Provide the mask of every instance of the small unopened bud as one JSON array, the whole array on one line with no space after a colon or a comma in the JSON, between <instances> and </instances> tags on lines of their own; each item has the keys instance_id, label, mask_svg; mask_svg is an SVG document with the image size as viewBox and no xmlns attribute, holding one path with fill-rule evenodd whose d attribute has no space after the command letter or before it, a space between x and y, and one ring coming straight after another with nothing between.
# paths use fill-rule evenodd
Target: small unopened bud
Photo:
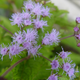
<instances>
[{"instance_id":1,"label":"small unopened bud","mask_svg":"<svg viewBox=\"0 0 80 80\"><path fill-rule=\"evenodd\" d=\"M74 31L76 32L80 30L79 29L78 27L74 27Z\"/></svg>"},{"instance_id":2,"label":"small unopened bud","mask_svg":"<svg viewBox=\"0 0 80 80\"><path fill-rule=\"evenodd\" d=\"M78 43L77 46L80 47L80 43Z\"/></svg>"}]
</instances>

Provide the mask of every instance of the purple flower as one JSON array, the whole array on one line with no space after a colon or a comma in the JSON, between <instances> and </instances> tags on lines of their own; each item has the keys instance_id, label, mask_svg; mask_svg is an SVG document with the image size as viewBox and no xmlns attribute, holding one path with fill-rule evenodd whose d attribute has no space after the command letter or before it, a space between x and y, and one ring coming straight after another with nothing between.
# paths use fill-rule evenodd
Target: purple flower
<instances>
[{"instance_id":1,"label":"purple flower","mask_svg":"<svg viewBox=\"0 0 80 80\"><path fill-rule=\"evenodd\" d=\"M20 32L22 31L18 32L18 35L16 32L14 35L12 38L13 38L13 42L16 42L20 44L23 42L23 34Z\"/></svg>"},{"instance_id":2,"label":"purple flower","mask_svg":"<svg viewBox=\"0 0 80 80\"><path fill-rule=\"evenodd\" d=\"M37 39L38 38L37 31L36 30L28 29L27 30L27 34L24 30L23 34L25 41L30 42L34 42L36 38Z\"/></svg>"},{"instance_id":3,"label":"purple flower","mask_svg":"<svg viewBox=\"0 0 80 80\"><path fill-rule=\"evenodd\" d=\"M49 33L45 34L45 37L43 38L43 40L42 40L42 44L45 44L45 45L52 45L54 41L54 43L58 43L59 42L59 37L58 36L59 36L59 32L58 31L56 31L56 29L53 29L52 32L50 34ZM47 41L46 41L47 40ZM47 42L47 43L46 43Z\"/></svg>"},{"instance_id":4,"label":"purple flower","mask_svg":"<svg viewBox=\"0 0 80 80\"><path fill-rule=\"evenodd\" d=\"M8 52L8 48L6 47L2 48L1 46L0 54L3 56L7 54Z\"/></svg>"},{"instance_id":5,"label":"purple flower","mask_svg":"<svg viewBox=\"0 0 80 80\"><path fill-rule=\"evenodd\" d=\"M37 5L36 3L34 9L33 7L32 13L34 13L36 15L41 15L42 13L42 9L41 11L42 4L37 3Z\"/></svg>"},{"instance_id":6,"label":"purple flower","mask_svg":"<svg viewBox=\"0 0 80 80\"><path fill-rule=\"evenodd\" d=\"M20 48L18 44L13 44L13 45L9 47L9 52L11 55L15 55L21 53L19 52L23 51L23 48L21 46Z\"/></svg>"},{"instance_id":7,"label":"purple flower","mask_svg":"<svg viewBox=\"0 0 80 80\"><path fill-rule=\"evenodd\" d=\"M74 27L74 31L76 32L80 30L79 29L78 27Z\"/></svg>"},{"instance_id":8,"label":"purple flower","mask_svg":"<svg viewBox=\"0 0 80 80\"><path fill-rule=\"evenodd\" d=\"M33 2L30 0L26 1L24 3L25 8L30 11L34 8L34 2Z\"/></svg>"},{"instance_id":9,"label":"purple flower","mask_svg":"<svg viewBox=\"0 0 80 80\"><path fill-rule=\"evenodd\" d=\"M40 27L43 31L43 26L48 26L47 23L47 21L40 20L37 18L38 19L34 19L33 21L35 28L40 29Z\"/></svg>"},{"instance_id":10,"label":"purple flower","mask_svg":"<svg viewBox=\"0 0 80 80\"><path fill-rule=\"evenodd\" d=\"M52 80L58 80L56 75L54 74L48 77L50 78L47 79Z\"/></svg>"},{"instance_id":11,"label":"purple flower","mask_svg":"<svg viewBox=\"0 0 80 80\"><path fill-rule=\"evenodd\" d=\"M70 53L71 52L67 52L61 51L63 52L59 52L61 53L59 54L62 59L68 58L67 57Z\"/></svg>"},{"instance_id":12,"label":"purple flower","mask_svg":"<svg viewBox=\"0 0 80 80\"><path fill-rule=\"evenodd\" d=\"M80 41L80 34L74 36L76 36Z\"/></svg>"},{"instance_id":13,"label":"purple flower","mask_svg":"<svg viewBox=\"0 0 80 80\"><path fill-rule=\"evenodd\" d=\"M29 48L28 55L30 54L34 55L33 56L37 54L38 50L40 47L41 46L34 46L36 47L32 47L30 50Z\"/></svg>"},{"instance_id":14,"label":"purple flower","mask_svg":"<svg viewBox=\"0 0 80 80\"><path fill-rule=\"evenodd\" d=\"M22 25L22 20L23 22L22 18L22 14L20 13L16 13L12 14L12 19L9 20L14 21L10 23L13 25L17 24L19 28L20 25Z\"/></svg>"},{"instance_id":15,"label":"purple flower","mask_svg":"<svg viewBox=\"0 0 80 80\"><path fill-rule=\"evenodd\" d=\"M80 17L77 17L76 20L77 23L80 23Z\"/></svg>"},{"instance_id":16,"label":"purple flower","mask_svg":"<svg viewBox=\"0 0 80 80\"><path fill-rule=\"evenodd\" d=\"M50 8L46 7L45 9L43 6L42 11L42 16L44 17L49 16L50 13L49 12Z\"/></svg>"},{"instance_id":17,"label":"purple flower","mask_svg":"<svg viewBox=\"0 0 80 80\"><path fill-rule=\"evenodd\" d=\"M70 78L74 75L74 70L75 72L74 68L72 68L66 73L68 74Z\"/></svg>"},{"instance_id":18,"label":"purple flower","mask_svg":"<svg viewBox=\"0 0 80 80\"><path fill-rule=\"evenodd\" d=\"M63 64L63 70L67 72L68 72L71 67L70 63L67 62Z\"/></svg>"},{"instance_id":19,"label":"purple flower","mask_svg":"<svg viewBox=\"0 0 80 80\"><path fill-rule=\"evenodd\" d=\"M27 25L31 25L32 21L31 23L31 20L27 19L28 20L24 20L23 24L24 22L24 25L29 26Z\"/></svg>"},{"instance_id":20,"label":"purple flower","mask_svg":"<svg viewBox=\"0 0 80 80\"><path fill-rule=\"evenodd\" d=\"M59 63L58 60L53 60L51 64L52 68L50 69L57 69L59 67Z\"/></svg>"},{"instance_id":21,"label":"purple flower","mask_svg":"<svg viewBox=\"0 0 80 80\"><path fill-rule=\"evenodd\" d=\"M22 18L25 19L29 19L31 17L29 13L28 12L24 12L23 10L22 14Z\"/></svg>"},{"instance_id":22,"label":"purple flower","mask_svg":"<svg viewBox=\"0 0 80 80\"><path fill-rule=\"evenodd\" d=\"M23 43L23 48L28 50L32 48L32 46L31 42L27 42L27 41Z\"/></svg>"},{"instance_id":23,"label":"purple flower","mask_svg":"<svg viewBox=\"0 0 80 80\"><path fill-rule=\"evenodd\" d=\"M80 43L78 43L77 46L80 47Z\"/></svg>"}]
</instances>

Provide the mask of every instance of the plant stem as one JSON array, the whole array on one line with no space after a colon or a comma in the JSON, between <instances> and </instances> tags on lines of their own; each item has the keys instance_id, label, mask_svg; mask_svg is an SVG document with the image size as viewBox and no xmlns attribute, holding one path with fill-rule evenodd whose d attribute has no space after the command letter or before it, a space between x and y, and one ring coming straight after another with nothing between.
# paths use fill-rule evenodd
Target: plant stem
<instances>
[{"instance_id":1,"label":"plant stem","mask_svg":"<svg viewBox=\"0 0 80 80\"><path fill-rule=\"evenodd\" d=\"M14 34L11 32L3 26L1 25L0 24L1 27L12 35Z\"/></svg>"},{"instance_id":2,"label":"plant stem","mask_svg":"<svg viewBox=\"0 0 80 80\"><path fill-rule=\"evenodd\" d=\"M25 60L28 60L30 57L30 55L18 61L14 64L7 70L3 73L1 77L3 77L9 73L14 67L20 63Z\"/></svg>"},{"instance_id":3,"label":"plant stem","mask_svg":"<svg viewBox=\"0 0 80 80\"><path fill-rule=\"evenodd\" d=\"M66 39L67 38L75 36L73 35L75 34L65 37L58 39L61 40Z\"/></svg>"},{"instance_id":4,"label":"plant stem","mask_svg":"<svg viewBox=\"0 0 80 80\"><path fill-rule=\"evenodd\" d=\"M42 57L51 62L53 62L51 60L39 54L35 54Z\"/></svg>"}]
</instances>

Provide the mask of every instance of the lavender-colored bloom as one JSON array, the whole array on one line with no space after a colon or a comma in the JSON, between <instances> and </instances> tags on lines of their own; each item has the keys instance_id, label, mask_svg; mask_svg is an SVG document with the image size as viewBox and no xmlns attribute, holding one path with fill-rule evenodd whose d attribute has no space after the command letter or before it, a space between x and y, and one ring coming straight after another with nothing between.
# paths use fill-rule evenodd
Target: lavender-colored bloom
<instances>
[{"instance_id":1,"label":"lavender-colored bloom","mask_svg":"<svg viewBox=\"0 0 80 80\"><path fill-rule=\"evenodd\" d=\"M37 18L38 19L34 19L33 21L35 28L40 29L40 27L43 31L43 26L48 26L47 23L47 21L40 20Z\"/></svg>"},{"instance_id":2,"label":"lavender-colored bloom","mask_svg":"<svg viewBox=\"0 0 80 80\"><path fill-rule=\"evenodd\" d=\"M17 24L19 28L20 25L22 25L22 20L23 22L22 18L22 14L20 13L15 13L13 14L12 15L12 19L9 19L13 22L10 23L13 25Z\"/></svg>"},{"instance_id":3,"label":"lavender-colored bloom","mask_svg":"<svg viewBox=\"0 0 80 80\"><path fill-rule=\"evenodd\" d=\"M2 48L2 46L0 52L2 56L6 55L8 52L8 48L6 47Z\"/></svg>"},{"instance_id":4,"label":"lavender-colored bloom","mask_svg":"<svg viewBox=\"0 0 80 80\"><path fill-rule=\"evenodd\" d=\"M13 42L16 42L20 44L23 42L23 36L21 35L24 35L20 32L22 31L18 32L18 35L16 32L14 35L12 38L13 38Z\"/></svg>"},{"instance_id":5,"label":"lavender-colored bloom","mask_svg":"<svg viewBox=\"0 0 80 80\"><path fill-rule=\"evenodd\" d=\"M50 76L49 76L48 80L58 80L56 75L54 74Z\"/></svg>"},{"instance_id":6,"label":"lavender-colored bloom","mask_svg":"<svg viewBox=\"0 0 80 80\"><path fill-rule=\"evenodd\" d=\"M34 2L33 2L30 0L26 1L24 3L25 8L30 11L34 8Z\"/></svg>"},{"instance_id":7,"label":"lavender-colored bloom","mask_svg":"<svg viewBox=\"0 0 80 80\"><path fill-rule=\"evenodd\" d=\"M41 11L42 4L37 3L37 5L36 3L34 9L33 7L32 13L34 13L36 15L41 15L42 13L42 9Z\"/></svg>"},{"instance_id":8,"label":"lavender-colored bloom","mask_svg":"<svg viewBox=\"0 0 80 80\"><path fill-rule=\"evenodd\" d=\"M37 30L27 29L27 34L24 30L23 33L23 34L25 41L30 42L34 42L37 37L38 39Z\"/></svg>"},{"instance_id":9,"label":"lavender-colored bloom","mask_svg":"<svg viewBox=\"0 0 80 80\"><path fill-rule=\"evenodd\" d=\"M79 29L78 27L74 27L74 31L76 32L80 30Z\"/></svg>"},{"instance_id":10,"label":"lavender-colored bloom","mask_svg":"<svg viewBox=\"0 0 80 80\"><path fill-rule=\"evenodd\" d=\"M66 73L68 74L70 78L74 75L74 70L75 72L74 68L72 68Z\"/></svg>"},{"instance_id":11,"label":"lavender-colored bloom","mask_svg":"<svg viewBox=\"0 0 80 80\"><path fill-rule=\"evenodd\" d=\"M59 63L58 60L53 60L51 64L52 68L50 69L57 69L59 67Z\"/></svg>"},{"instance_id":12,"label":"lavender-colored bloom","mask_svg":"<svg viewBox=\"0 0 80 80\"><path fill-rule=\"evenodd\" d=\"M24 20L23 24L24 22L24 25L29 26L27 25L31 25L32 21L31 23L31 20L27 19L28 20Z\"/></svg>"},{"instance_id":13,"label":"lavender-colored bloom","mask_svg":"<svg viewBox=\"0 0 80 80\"><path fill-rule=\"evenodd\" d=\"M27 42L27 41L23 43L23 48L28 50L32 48L32 46L31 42Z\"/></svg>"},{"instance_id":14,"label":"lavender-colored bloom","mask_svg":"<svg viewBox=\"0 0 80 80\"><path fill-rule=\"evenodd\" d=\"M15 55L21 53L19 52L23 51L23 48L21 47L17 44L13 44L13 45L9 47L9 52L11 55Z\"/></svg>"},{"instance_id":15,"label":"lavender-colored bloom","mask_svg":"<svg viewBox=\"0 0 80 80\"><path fill-rule=\"evenodd\" d=\"M80 34L74 36L76 36L80 41Z\"/></svg>"},{"instance_id":16,"label":"lavender-colored bloom","mask_svg":"<svg viewBox=\"0 0 80 80\"><path fill-rule=\"evenodd\" d=\"M67 57L70 53L71 52L67 52L61 51L63 52L59 52L61 53L59 54L62 59L68 58Z\"/></svg>"},{"instance_id":17,"label":"lavender-colored bloom","mask_svg":"<svg viewBox=\"0 0 80 80\"><path fill-rule=\"evenodd\" d=\"M59 42L59 37L58 36L59 36L59 32L58 31L56 31L56 29L53 29L52 32L50 34L49 33L45 34L45 37L43 38L43 40L42 40L42 44L45 44L45 45L52 45L54 41L54 43L58 43ZM47 40L47 41L46 41ZM47 42L47 43L46 43Z\"/></svg>"},{"instance_id":18,"label":"lavender-colored bloom","mask_svg":"<svg viewBox=\"0 0 80 80\"><path fill-rule=\"evenodd\" d=\"M70 63L67 62L63 64L63 70L67 72L68 72L71 67Z\"/></svg>"},{"instance_id":19,"label":"lavender-colored bloom","mask_svg":"<svg viewBox=\"0 0 80 80\"><path fill-rule=\"evenodd\" d=\"M23 10L22 14L22 18L25 19L29 19L31 17L29 13L28 12L24 12Z\"/></svg>"},{"instance_id":20,"label":"lavender-colored bloom","mask_svg":"<svg viewBox=\"0 0 80 80\"><path fill-rule=\"evenodd\" d=\"M77 23L80 23L80 17L77 17L76 20Z\"/></svg>"},{"instance_id":21,"label":"lavender-colored bloom","mask_svg":"<svg viewBox=\"0 0 80 80\"><path fill-rule=\"evenodd\" d=\"M78 43L77 46L80 47L80 43Z\"/></svg>"},{"instance_id":22,"label":"lavender-colored bloom","mask_svg":"<svg viewBox=\"0 0 80 80\"><path fill-rule=\"evenodd\" d=\"M30 54L34 55L33 56L37 54L38 50L40 47L41 46L34 46L36 47L32 47L30 50L29 48L28 55Z\"/></svg>"},{"instance_id":23,"label":"lavender-colored bloom","mask_svg":"<svg viewBox=\"0 0 80 80\"><path fill-rule=\"evenodd\" d=\"M50 13L49 12L50 8L46 7L45 9L43 6L42 11L42 16L44 17L49 16Z\"/></svg>"}]
</instances>

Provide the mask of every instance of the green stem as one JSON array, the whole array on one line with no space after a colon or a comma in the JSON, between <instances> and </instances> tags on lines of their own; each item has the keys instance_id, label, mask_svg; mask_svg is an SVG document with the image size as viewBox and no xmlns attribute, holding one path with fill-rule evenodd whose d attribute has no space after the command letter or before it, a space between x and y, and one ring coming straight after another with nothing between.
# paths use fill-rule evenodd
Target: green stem
<instances>
[{"instance_id":1,"label":"green stem","mask_svg":"<svg viewBox=\"0 0 80 80\"><path fill-rule=\"evenodd\" d=\"M61 40L66 39L67 38L75 36L73 35L75 34L65 37L58 39Z\"/></svg>"},{"instance_id":2,"label":"green stem","mask_svg":"<svg viewBox=\"0 0 80 80\"><path fill-rule=\"evenodd\" d=\"M30 57L30 55L18 61L14 64L7 70L3 73L1 77L3 77L9 73L12 69L20 63L25 60L28 60Z\"/></svg>"},{"instance_id":3,"label":"green stem","mask_svg":"<svg viewBox=\"0 0 80 80\"><path fill-rule=\"evenodd\" d=\"M39 54L35 54L42 57L51 62L53 62L51 60Z\"/></svg>"},{"instance_id":4,"label":"green stem","mask_svg":"<svg viewBox=\"0 0 80 80\"><path fill-rule=\"evenodd\" d=\"M0 24L1 27L12 35L14 34L11 32L3 26L1 25Z\"/></svg>"}]
</instances>

